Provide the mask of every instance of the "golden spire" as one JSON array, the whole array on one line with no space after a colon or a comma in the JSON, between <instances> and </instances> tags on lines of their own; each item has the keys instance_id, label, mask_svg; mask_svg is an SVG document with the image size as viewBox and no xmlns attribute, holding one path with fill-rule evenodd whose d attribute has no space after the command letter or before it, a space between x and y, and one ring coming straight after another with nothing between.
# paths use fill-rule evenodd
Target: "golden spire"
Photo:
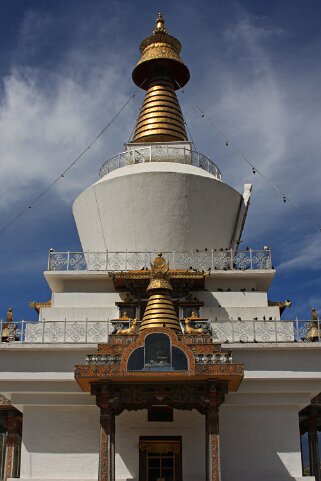
<instances>
[{"instance_id":1,"label":"golden spire","mask_svg":"<svg viewBox=\"0 0 321 481\"><path fill-rule=\"evenodd\" d=\"M165 29L163 16L159 14L156 21L156 26L152 35L144 39L140 45L141 57L134 70L132 76L135 84L147 91L136 125L133 142L154 142L187 141L187 136L184 121L175 91L185 85L188 81L190 76L189 71L180 57L181 45L177 39L169 35Z\"/></svg>"},{"instance_id":2,"label":"golden spire","mask_svg":"<svg viewBox=\"0 0 321 481\"><path fill-rule=\"evenodd\" d=\"M170 277L168 264L161 254L151 263L151 279L147 291L150 292L150 295L140 327L140 330L157 327L167 327L178 331L182 331L170 295L172 288L169 279Z\"/></svg>"}]
</instances>

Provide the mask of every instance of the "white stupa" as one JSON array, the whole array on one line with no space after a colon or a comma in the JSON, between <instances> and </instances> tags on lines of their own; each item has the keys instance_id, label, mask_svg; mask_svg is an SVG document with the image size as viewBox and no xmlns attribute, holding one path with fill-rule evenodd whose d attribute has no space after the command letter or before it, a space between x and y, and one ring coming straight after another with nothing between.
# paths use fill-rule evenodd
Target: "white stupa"
<instances>
[{"instance_id":1,"label":"white stupa","mask_svg":"<svg viewBox=\"0 0 321 481\"><path fill-rule=\"evenodd\" d=\"M187 138L183 116L175 92L179 88L184 86L189 80L189 72L179 55L181 47L177 39L168 35L161 17L157 23L154 35L144 40L141 45L142 56L133 73L133 81L147 92L136 125L133 141L126 145L126 151L107 161L101 169L100 180L81 193L74 202L73 210L82 246L84 252L103 252L107 250L150 251L156 250L163 251L202 249L235 249L238 245L245 220L251 187L245 184L243 196L223 182L219 168L209 159L193 149Z\"/></svg>"}]
</instances>

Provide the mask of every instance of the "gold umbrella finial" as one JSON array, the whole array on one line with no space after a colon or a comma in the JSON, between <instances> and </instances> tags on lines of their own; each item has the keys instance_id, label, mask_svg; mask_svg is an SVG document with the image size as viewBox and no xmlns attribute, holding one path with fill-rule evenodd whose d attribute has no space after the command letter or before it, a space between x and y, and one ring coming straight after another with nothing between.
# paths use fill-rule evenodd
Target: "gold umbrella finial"
<instances>
[{"instance_id":1,"label":"gold umbrella finial","mask_svg":"<svg viewBox=\"0 0 321 481\"><path fill-rule=\"evenodd\" d=\"M167 33L167 32L164 26L164 19L162 14L160 12L156 20L156 26L154 31L153 32L154 34L158 32L163 32Z\"/></svg>"},{"instance_id":2,"label":"gold umbrella finial","mask_svg":"<svg viewBox=\"0 0 321 481\"><path fill-rule=\"evenodd\" d=\"M152 34L143 40L140 45L141 57L133 71L132 77L135 84L141 88L147 91L137 122L133 139L133 143L150 142L167 142L188 141L183 117L175 91L185 85L188 81L190 76L189 71L180 56L181 46L179 40L169 34L165 28L163 16L159 14L156 20L156 26Z\"/></svg>"},{"instance_id":3,"label":"gold umbrella finial","mask_svg":"<svg viewBox=\"0 0 321 481\"><path fill-rule=\"evenodd\" d=\"M156 289L165 289L172 292L172 287L169 281L170 278L168 261L162 256L162 253L159 253L158 255L151 264L151 275L150 277L151 279L146 291L150 291Z\"/></svg>"}]
</instances>

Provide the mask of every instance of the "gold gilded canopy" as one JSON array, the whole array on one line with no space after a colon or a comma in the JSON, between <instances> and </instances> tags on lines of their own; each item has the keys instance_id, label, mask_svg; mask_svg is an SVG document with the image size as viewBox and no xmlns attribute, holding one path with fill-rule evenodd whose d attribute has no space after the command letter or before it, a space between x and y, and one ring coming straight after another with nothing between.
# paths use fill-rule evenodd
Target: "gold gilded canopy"
<instances>
[{"instance_id":1,"label":"gold gilded canopy","mask_svg":"<svg viewBox=\"0 0 321 481\"><path fill-rule=\"evenodd\" d=\"M163 67L175 83L174 88L176 90L184 86L188 81L190 77L189 71L180 56L181 45L178 39L169 35L165 29L163 16L159 14L156 21L156 26L152 35L146 38L141 42L140 47L141 57L134 70L132 76L136 85L146 90L148 89L150 78L159 68Z\"/></svg>"},{"instance_id":2,"label":"gold gilded canopy","mask_svg":"<svg viewBox=\"0 0 321 481\"><path fill-rule=\"evenodd\" d=\"M175 90L184 86L188 81L190 76L189 71L180 57L181 44L177 39L169 35L165 29L163 17L159 13L156 23L156 27L152 35L144 39L140 45L141 57L132 74L134 82L140 87L147 91L137 122L133 139L133 143L148 142L187 141L187 136L183 116L176 95Z\"/></svg>"}]
</instances>

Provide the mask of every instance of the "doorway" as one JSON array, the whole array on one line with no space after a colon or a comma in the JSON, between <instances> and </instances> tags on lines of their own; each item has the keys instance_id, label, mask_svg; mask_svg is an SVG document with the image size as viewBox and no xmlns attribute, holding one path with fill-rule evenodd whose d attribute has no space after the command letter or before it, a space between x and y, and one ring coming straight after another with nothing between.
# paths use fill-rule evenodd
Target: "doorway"
<instances>
[{"instance_id":1,"label":"doorway","mask_svg":"<svg viewBox=\"0 0 321 481\"><path fill-rule=\"evenodd\" d=\"M168 437L142 436L139 441L140 458L139 481L182 481L182 454L181 437L175 436Z\"/></svg>"}]
</instances>

